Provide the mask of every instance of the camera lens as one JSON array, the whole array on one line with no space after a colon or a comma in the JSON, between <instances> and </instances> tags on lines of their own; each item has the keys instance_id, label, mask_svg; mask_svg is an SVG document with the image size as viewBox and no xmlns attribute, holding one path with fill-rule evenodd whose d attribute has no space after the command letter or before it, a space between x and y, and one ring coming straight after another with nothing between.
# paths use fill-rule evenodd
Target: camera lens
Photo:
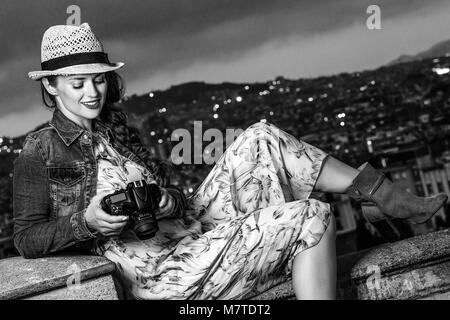
<instances>
[{"instance_id":1,"label":"camera lens","mask_svg":"<svg viewBox=\"0 0 450 320\"><path fill-rule=\"evenodd\" d=\"M147 239L153 237L155 234L159 229L156 220L149 214L145 214L147 215L142 215L139 217L135 217L134 222L134 228L133 228L137 236L141 239Z\"/></svg>"}]
</instances>

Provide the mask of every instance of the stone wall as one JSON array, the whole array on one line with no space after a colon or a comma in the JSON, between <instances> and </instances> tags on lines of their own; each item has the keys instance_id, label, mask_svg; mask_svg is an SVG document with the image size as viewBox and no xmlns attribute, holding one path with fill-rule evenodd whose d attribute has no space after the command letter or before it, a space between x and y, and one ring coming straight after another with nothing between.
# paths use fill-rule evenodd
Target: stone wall
<instances>
[{"instance_id":1,"label":"stone wall","mask_svg":"<svg viewBox=\"0 0 450 320\"><path fill-rule=\"evenodd\" d=\"M410 238L338 257L338 299L450 299L450 229ZM63 255L36 259L25 259L18 257L0 260L0 299L123 299L119 285L114 279L115 265L105 258L96 256ZM295 299L290 279L283 279L270 289L263 292L254 292L246 297L249 299Z\"/></svg>"},{"instance_id":2,"label":"stone wall","mask_svg":"<svg viewBox=\"0 0 450 320\"><path fill-rule=\"evenodd\" d=\"M342 256L338 257L338 299L378 300L395 299L450 299L450 229L448 229L410 238ZM255 294L251 299L291 299L295 298L290 279L286 280L261 294Z\"/></svg>"},{"instance_id":3,"label":"stone wall","mask_svg":"<svg viewBox=\"0 0 450 320\"><path fill-rule=\"evenodd\" d=\"M112 275L115 269L115 265L107 259L102 257L94 256L65 255L63 256L50 256L45 258L31 259L25 259L21 257L16 257L0 260L0 299L62 299L118 299L116 287Z\"/></svg>"}]
</instances>

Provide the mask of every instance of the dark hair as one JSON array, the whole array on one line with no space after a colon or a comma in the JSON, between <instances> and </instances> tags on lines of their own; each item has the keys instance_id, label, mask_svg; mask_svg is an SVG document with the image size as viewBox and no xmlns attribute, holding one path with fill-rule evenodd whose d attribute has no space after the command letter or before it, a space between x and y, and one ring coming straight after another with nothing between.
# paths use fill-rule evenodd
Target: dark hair
<instances>
[{"instance_id":1,"label":"dark hair","mask_svg":"<svg viewBox=\"0 0 450 320\"><path fill-rule=\"evenodd\" d=\"M159 185L166 186L170 183L170 173L172 168L170 162L152 157L151 153L144 147L141 141L139 133L137 129L127 125L127 116L116 104L121 100L125 93L125 87L122 78L115 71L105 72L105 77L108 84L105 103L99 116L100 120L108 127L112 130L114 137L120 145L126 146L130 150L143 161L154 176ZM48 93L43 84L41 82L41 93L43 102L47 107L52 109L56 108L56 101L54 96ZM48 76L47 79L52 86L56 85L57 76Z\"/></svg>"},{"instance_id":2,"label":"dark hair","mask_svg":"<svg viewBox=\"0 0 450 320\"><path fill-rule=\"evenodd\" d=\"M113 71L105 72L105 77L108 84L105 105L112 105L120 101L123 96L125 92L125 89L123 81L119 74ZM56 101L55 97L48 92L45 88L41 81L41 95L44 105L53 110L56 106ZM57 75L46 76L51 86L56 86L57 79Z\"/></svg>"}]
</instances>

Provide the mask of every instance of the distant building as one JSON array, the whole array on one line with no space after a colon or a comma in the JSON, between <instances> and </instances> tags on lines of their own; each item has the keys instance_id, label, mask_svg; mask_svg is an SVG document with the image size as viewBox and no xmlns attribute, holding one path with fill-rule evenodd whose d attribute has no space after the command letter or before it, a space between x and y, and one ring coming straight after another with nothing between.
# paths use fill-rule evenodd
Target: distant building
<instances>
[{"instance_id":1,"label":"distant building","mask_svg":"<svg viewBox=\"0 0 450 320\"><path fill-rule=\"evenodd\" d=\"M419 169L419 172L423 190L425 196L429 196L434 195L440 193L446 193L450 197L450 190L449 186L450 174L450 166L438 165L436 166ZM432 221L434 229L437 229L439 226L437 222L438 219L446 224L450 223L449 222L449 215L445 212L445 208L443 206L436 214L433 218Z\"/></svg>"}]
</instances>

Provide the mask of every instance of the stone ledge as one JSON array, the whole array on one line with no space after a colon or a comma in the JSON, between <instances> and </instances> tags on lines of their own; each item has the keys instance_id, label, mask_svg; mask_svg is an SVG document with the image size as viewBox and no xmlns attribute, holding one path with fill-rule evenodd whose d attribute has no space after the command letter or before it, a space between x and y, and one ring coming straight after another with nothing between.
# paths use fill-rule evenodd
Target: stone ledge
<instances>
[{"instance_id":1,"label":"stone ledge","mask_svg":"<svg viewBox=\"0 0 450 320\"><path fill-rule=\"evenodd\" d=\"M450 229L439 231L406 239L338 257L338 299L448 299L450 295ZM263 293L255 295L250 298L255 300L266 299L291 299L295 297L290 278L286 281L278 284Z\"/></svg>"},{"instance_id":2,"label":"stone ledge","mask_svg":"<svg viewBox=\"0 0 450 320\"><path fill-rule=\"evenodd\" d=\"M105 286L111 286L112 281L112 274L115 269L115 264L103 257L95 256L74 255L55 256L33 259L25 259L21 257L16 257L0 260L0 300L9 299L17 299L37 296L53 290L62 289L67 289L67 283L70 277L76 272L79 277L81 288L86 282L101 278L105 278ZM111 298L117 298L117 293L115 291L109 294ZM105 296L104 292L98 295Z\"/></svg>"},{"instance_id":3,"label":"stone ledge","mask_svg":"<svg viewBox=\"0 0 450 320\"><path fill-rule=\"evenodd\" d=\"M444 230L406 239L338 257L338 299L450 299L450 229ZM106 258L97 256L66 255L64 256L52 256L36 259L25 259L18 257L0 260L0 299L117 299L118 295L117 288L114 284L112 275L116 266ZM261 293L255 292L246 298L257 300L291 299L295 298L290 278L277 281L273 287ZM81 290L68 290L67 282L74 273L75 267L79 270Z\"/></svg>"}]
</instances>

